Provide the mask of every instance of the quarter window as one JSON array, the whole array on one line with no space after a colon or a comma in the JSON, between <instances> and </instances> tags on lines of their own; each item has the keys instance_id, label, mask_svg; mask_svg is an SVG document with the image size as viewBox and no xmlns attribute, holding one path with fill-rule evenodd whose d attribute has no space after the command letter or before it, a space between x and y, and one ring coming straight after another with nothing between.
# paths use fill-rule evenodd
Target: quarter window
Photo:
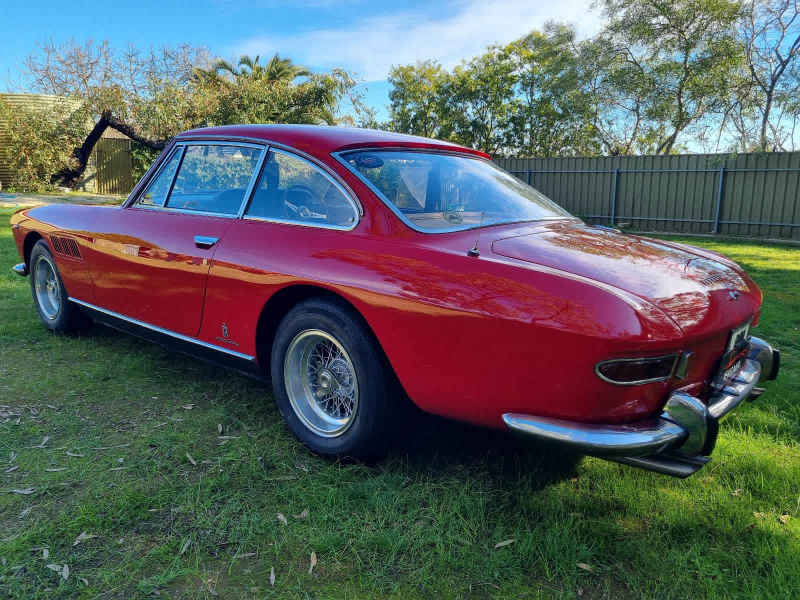
<instances>
[{"instance_id":1,"label":"quarter window","mask_svg":"<svg viewBox=\"0 0 800 600\"><path fill-rule=\"evenodd\" d=\"M151 207L151 206L160 207L164 206L172 180L179 165L181 153L181 149L177 148L172 154L165 165L149 185L144 193L136 200L136 205Z\"/></svg>"},{"instance_id":2,"label":"quarter window","mask_svg":"<svg viewBox=\"0 0 800 600\"><path fill-rule=\"evenodd\" d=\"M166 204L168 208L219 214L237 214L261 153L261 148L229 145L188 145L186 149L172 190Z\"/></svg>"},{"instance_id":3,"label":"quarter window","mask_svg":"<svg viewBox=\"0 0 800 600\"><path fill-rule=\"evenodd\" d=\"M248 216L278 221L347 229L353 227L357 220L357 209L341 188L319 168L310 162L291 154L278 150L272 150L265 163L247 212Z\"/></svg>"}]
</instances>

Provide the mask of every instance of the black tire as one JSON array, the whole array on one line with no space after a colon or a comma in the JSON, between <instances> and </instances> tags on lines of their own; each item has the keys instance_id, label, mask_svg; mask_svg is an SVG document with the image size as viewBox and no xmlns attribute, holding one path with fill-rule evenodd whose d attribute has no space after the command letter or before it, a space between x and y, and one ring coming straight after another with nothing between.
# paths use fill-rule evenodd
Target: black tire
<instances>
[{"instance_id":1,"label":"black tire","mask_svg":"<svg viewBox=\"0 0 800 600\"><path fill-rule=\"evenodd\" d=\"M313 451L321 455L369 460L383 456L388 449L392 439L391 431L398 406L399 390L390 367L372 334L349 306L334 299L317 298L304 301L291 309L280 323L272 347L270 368L275 400L289 428L296 437ZM357 402L345 430L331 435L320 434L291 402L285 374L287 369L291 372L292 360L286 365L292 343L306 336L318 335L312 332L320 332L331 337L344 351L348 364L355 376L355 386L346 371L343 380L352 384L348 388L357 390ZM297 351L292 350L292 356L297 356ZM337 375L335 385L340 386Z\"/></svg>"},{"instance_id":2,"label":"black tire","mask_svg":"<svg viewBox=\"0 0 800 600\"><path fill-rule=\"evenodd\" d=\"M88 326L90 322L77 306L68 301L68 294L61 278L55 261L45 241L39 239L32 249L29 261L30 279L31 289L35 307L44 326L53 332L64 333L75 332ZM48 299L47 286L42 280L46 278L50 281L52 292ZM46 277L50 273L49 268L53 277Z\"/></svg>"}]
</instances>

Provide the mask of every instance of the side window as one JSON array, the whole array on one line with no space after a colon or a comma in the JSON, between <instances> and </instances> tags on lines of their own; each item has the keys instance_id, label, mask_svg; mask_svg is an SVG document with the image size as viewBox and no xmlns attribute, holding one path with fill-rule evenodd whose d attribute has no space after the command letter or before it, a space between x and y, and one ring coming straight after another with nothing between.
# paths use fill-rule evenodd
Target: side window
<instances>
[{"instance_id":1,"label":"side window","mask_svg":"<svg viewBox=\"0 0 800 600\"><path fill-rule=\"evenodd\" d=\"M313 225L346 228L350 228L356 223L358 216L357 209L339 186L316 166L310 162L288 153L278 150L271 150L262 172L246 214L248 216Z\"/></svg>"},{"instance_id":2,"label":"side window","mask_svg":"<svg viewBox=\"0 0 800 600\"><path fill-rule=\"evenodd\" d=\"M167 207L193 211L223 214L237 214L262 150L258 148L230 145L188 145L186 149L174 186L167 202Z\"/></svg>"},{"instance_id":3,"label":"side window","mask_svg":"<svg viewBox=\"0 0 800 600\"><path fill-rule=\"evenodd\" d=\"M176 148L167 162L155 178L150 183L145 191L137 200L135 205L149 207L154 206L159 207L163 207L174 175L180 161L181 148Z\"/></svg>"}]
</instances>

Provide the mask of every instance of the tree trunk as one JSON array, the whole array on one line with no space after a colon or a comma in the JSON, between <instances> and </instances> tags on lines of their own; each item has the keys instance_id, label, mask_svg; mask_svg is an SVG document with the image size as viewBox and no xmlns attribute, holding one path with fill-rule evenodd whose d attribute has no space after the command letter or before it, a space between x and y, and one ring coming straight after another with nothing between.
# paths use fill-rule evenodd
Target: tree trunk
<instances>
[{"instance_id":1,"label":"tree trunk","mask_svg":"<svg viewBox=\"0 0 800 600\"><path fill-rule=\"evenodd\" d=\"M772 89L767 93L767 98L763 112L760 133L759 145L762 152L767 151L767 131L773 98Z\"/></svg>"},{"instance_id":2,"label":"tree trunk","mask_svg":"<svg viewBox=\"0 0 800 600\"><path fill-rule=\"evenodd\" d=\"M143 135L137 128L126 123L113 115L110 110L105 110L82 144L72 152L78 166L74 168L67 168L51 176L51 183L59 183L71 188L75 187L85 172L89 158L97 142L109 126L137 142L151 149L160 150L164 148L168 140L162 140Z\"/></svg>"},{"instance_id":3,"label":"tree trunk","mask_svg":"<svg viewBox=\"0 0 800 600\"><path fill-rule=\"evenodd\" d=\"M96 144L108 126L108 121L105 113L103 113L82 144L82 145L74 149L73 156L77 162L76 168L66 168L51 177L51 183L55 183L59 182L67 187L74 188L84 173L88 163L88 160Z\"/></svg>"}]
</instances>

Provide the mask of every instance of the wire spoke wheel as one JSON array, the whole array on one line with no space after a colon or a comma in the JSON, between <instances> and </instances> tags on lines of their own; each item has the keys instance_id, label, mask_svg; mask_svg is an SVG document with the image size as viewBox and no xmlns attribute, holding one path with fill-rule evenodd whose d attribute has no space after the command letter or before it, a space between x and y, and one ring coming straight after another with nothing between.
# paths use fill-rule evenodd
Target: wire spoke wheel
<instances>
[{"instance_id":1,"label":"wire spoke wheel","mask_svg":"<svg viewBox=\"0 0 800 600\"><path fill-rule=\"evenodd\" d=\"M44 255L40 255L36 261L33 269L34 287L36 300L42 314L48 319L52 321L57 318L61 309L62 302L60 286L56 274L55 268L50 259Z\"/></svg>"},{"instance_id":2,"label":"wire spoke wheel","mask_svg":"<svg viewBox=\"0 0 800 600\"><path fill-rule=\"evenodd\" d=\"M311 430L322 437L335 437L343 434L351 425L355 418L358 405L358 382L354 366L348 353L336 338L322 330L310 329L299 332L289 345L284 362L284 377L287 394L291 405L298 418Z\"/></svg>"}]
</instances>

